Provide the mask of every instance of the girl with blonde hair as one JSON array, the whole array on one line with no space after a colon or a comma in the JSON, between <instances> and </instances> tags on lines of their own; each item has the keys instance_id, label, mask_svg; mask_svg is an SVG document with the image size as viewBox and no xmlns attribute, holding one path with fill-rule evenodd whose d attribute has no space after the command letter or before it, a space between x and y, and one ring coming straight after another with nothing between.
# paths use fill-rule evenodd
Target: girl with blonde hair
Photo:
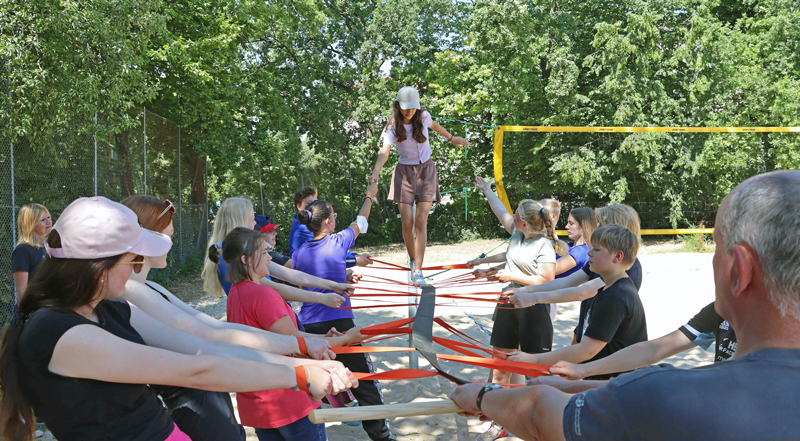
<instances>
[{"instance_id":1,"label":"girl with blonde hair","mask_svg":"<svg viewBox=\"0 0 800 441\"><path fill-rule=\"evenodd\" d=\"M11 261L11 269L16 290L16 301L19 302L29 282L37 272L46 255L44 244L47 236L52 228L52 220L49 212L46 207L40 204L33 203L21 206L17 221L19 239L12 252Z\"/></svg>"},{"instance_id":2,"label":"girl with blonde hair","mask_svg":"<svg viewBox=\"0 0 800 441\"><path fill-rule=\"evenodd\" d=\"M556 253L566 255L569 251L568 245L555 236L551 213L538 202L531 200L522 201L513 215L507 211L502 201L492 192L490 184L478 176L474 182L487 198L493 211L503 226L512 235L506 252L473 260L467 263L469 268L484 263L506 262L506 268L498 272L494 277L501 282L508 283L510 288L542 284L555 279ZM552 348L553 328L549 305L534 305L529 308L510 309L506 306L497 305L490 344L497 350L503 352L513 352L521 348L522 352L533 353L547 352ZM511 373L496 370L492 372L494 382L507 383L511 382Z\"/></svg>"},{"instance_id":3,"label":"girl with blonde hair","mask_svg":"<svg viewBox=\"0 0 800 441\"><path fill-rule=\"evenodd\" d=\"M317 293L274 282L268 277L261 280L261 284L275 289L285 300L312 303L320 303L333 308L339 307L346 299L336 293L351 294L354 288L351 284L334 282L297 271L271 262L269 267L270 275L296 285L312 287L333 291L334 293ZM225 200L221 205L216 217L212 234L209 243L209 249L221 247L222 240L236 227L245 227L252 230L255 225L255 214L252 203L249 199L242 197L233 197ZM227 294L232 284L225 278L229 265L221 258L218 265L208 258L209 254L207 249L204 268L201 274L204 284L204 289L209 293L215 296L220 297Z\"/></svg>"}]
</instances>

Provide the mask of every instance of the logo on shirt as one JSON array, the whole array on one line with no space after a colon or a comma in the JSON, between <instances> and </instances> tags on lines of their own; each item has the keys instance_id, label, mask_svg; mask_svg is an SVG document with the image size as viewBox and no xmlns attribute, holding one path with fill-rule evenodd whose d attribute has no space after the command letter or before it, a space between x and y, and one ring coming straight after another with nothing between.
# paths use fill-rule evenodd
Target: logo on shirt
<instances>
[{"instance_id":1,"label":"logo on shirt","mask_svg":"<svg viewBox=\"0 0 800 441\"><path fill-rule=\"evenodd\" d=\"M719 325L719 329L724 330L728 330L730 327L728 322L726 321L724 321Z\"/></svg>"},{"instance_id":2,"label":"logo on shirt","mask_svg":"<svg viewBox=\"0 0 800 441\"><path fill-rule=\"evenodd\" d=\"M576 410L575 408L574 427L574 432L576 436L581 436L580 421L580 417L581 409L585 403L585 393L581 393L577 395L575 402Z\"/></svg>"}]
</instances>

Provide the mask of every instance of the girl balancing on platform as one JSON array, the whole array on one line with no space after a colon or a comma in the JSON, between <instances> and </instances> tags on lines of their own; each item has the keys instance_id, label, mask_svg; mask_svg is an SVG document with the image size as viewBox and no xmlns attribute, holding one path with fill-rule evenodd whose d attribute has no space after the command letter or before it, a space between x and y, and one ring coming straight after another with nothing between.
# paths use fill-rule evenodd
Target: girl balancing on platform
<instances>
[{"instance_id":1,"label":"girl balancing on platform","mask_svg":"<svg viewBox=\"0 0 800 441\"><path fill-rule=\"evenodd\" d=\"M430 113L421 109L418 91L413 87L407 86L400 89L393 104L393 113L382 134L382 146L372 173L368 180L370 184L377 183L381 169L388 159L392 145L396 144L399 155L399 161L393 172L388 200L397 202L401 217L403 236L410 262L410 268L418 285L426 284L421 270L427 243L427 220L432 204L441 200L439 191L437 170L431 159L431 148L428 135L429 127L443 136L451 143L459 147L469 147L470 143L466 140L452 135L432 119ZM416 217L413 212L413 206L417 202Z\"/></svg>"},{"instance_id":2,"label":"girl balancing on platform","mask_svg":"<svg viewBox=\"0 0 800 441\"><path fill-rule=\"evenodd\" d=\"M141 228L135 213L126 207L102 197L77 199L65 209L46 241L48 254L39 273L32 279L10 325L5 328L0 346L0 383L3 393L0 421L5 439L32 439L34 410L58 440L120 440L191 441L175 424L148 384L162 384L218 391L248 391L298 387L306 390L316 399L355 386L357 381L343 369L327 371L314 365L292 367L268 362L269 354L233 345L207 345L204 340L161 323L119 298L123 293L131 273L141 271L144 257L164 256L172 245L169 237Z\"/></svg>"}]
</instances>

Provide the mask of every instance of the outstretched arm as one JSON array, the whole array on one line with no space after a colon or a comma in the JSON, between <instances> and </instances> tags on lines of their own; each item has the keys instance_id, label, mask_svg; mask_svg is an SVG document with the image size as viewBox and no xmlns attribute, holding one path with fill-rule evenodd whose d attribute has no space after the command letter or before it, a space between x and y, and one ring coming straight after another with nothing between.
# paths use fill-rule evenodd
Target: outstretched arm
<instances>
[{"instance_id":1,"label":"outstretched arm","mask_svg":"<svg viewBox=\"0 0 800 441\"><path fill-rule=\"evenodd\" d=\"M503 203L491 189L491 184L487 182L481 177L479 176L475 178L475 184L485 195L494 213L509 234L513 234L514 228L514 215L508 212L508 211Z\"/></svg>"},{"instance_id":2,"label":"outstretched arm","mask_svg":"<svg viewBox=\"0 0 800 441\"><path fill-rule=\"evenodd\" d=\"M358 213L358 217L368 218L370 213L373 202L373 199L377 193L377 184L373 183L368 185L365 198L361 208ZM361 231L360 227L358 225L358 221L357 221L350 224L349 228L353 230L355 234L354 239L357 238Z\"/></svg>"},{"instance_id":3,"label":"outstretched arm","mask_svg":"<svg viewBox=\"0 0 800 441\"><path fill-rule=\"evenodd\" d=\"M338 308L347 298L335 293L323 293L301 289L291 286L275 282L267 278L264 278L258 281L263 286L267 286L272 288L279 293L284 300L291 301L295 301L307 303L317 303L334 308Z\"/></svg>"},{"instance_id":4,"label":"outstretched arm","mask_svg":"<svg viewBox=\"0 0 800 441\"><path fill-rule=\"evenodd\" d=\"M546 365L551 366L561 360L568 361L574 363L580 363L590 359L599 353L608 343L584 335L580 343L572 345L550 352L535 354L522 353L522 352L513 353L509 356L509 360L523 362Z\"/></svg>"},{"instance_id":5,"label":"outstretched arm","mask_svg":"<svg viewBox=\"0 0 800 441\"><path fill-rule=\"evenodd\" d=\"M668 357L689 349L694 346L693 342L686 337L679 329L671 333L654 340L641 342L625 348L607 357L586 364L577 364L561 361L553 365L549 372L572 380L576 380L591 376L629 371L658 362Z\"/></svg>"},{"instance_id":6,"label":"outstretched arm","mask_svg":"<svg viewBox=\"0 0 800 441\"><path fill-rule=\"evenodd\" d=\"M603 279L597 278L577 287L565 288L551 291L539 292L521 292L526 287L520 288L515 288L504 291L502 295L518 308L523 308L540 303L564 303L576 301L582 301L595 296L599 290L605 286Z\"/></svg>"},{"instance_id":7,"label":"outstretched arm","mask_svg":"<svg viewBox=\"0 0 800 441\"><path fill-rule=\"evenodd\" d=\"M269 266L270 275L293 284L301 286L313 287L343 293L354 288L353 286L335 282L282 266L270 261ZM277 290L276 286L269 285ZM316 300L315 303L321 303Z\"/></svg>"},{"instance_id":8,"label":"outstretched arm","mask_svg":"<svg viewBox=\"0 0 800 441\"><path fill-rule=\"evenodd\" d=\"M454 145L460 148L463 147L469 147L470 143L463 138L454 136L451 134L439 124L435 121L433 121L431 126L431 130L432 129L446 138Z\"/></svg>"},{"instance_id":9,"label":"outstretched arm","mask_svg":"<svg viewBox=\"0 0 800 441\"><path fill-rule=\"evenodd\" d=\"M370 184L376 184L378 181L379 175L382 168L388 159L390 152L391 144L384 144L380 150L371 176L369 177L368 182Z\"/></svg>"},{"instance_id":10,"label":"outstretched arm","mask_svg":"<svg viewBox=\"0 0 800 441\"><path fill-rule=\"evenodd\" d=\"M450 397L463 409L467 415L482 415L507 429L515 435L525 440L550 441L564 441L563 422L564 411L571 396L549 386L539 385L535 386L492 390L485 393L482 398L481 409L476 408L477 395L484 385L472 383L458 387Z\"/></svg>"}]
</instances>

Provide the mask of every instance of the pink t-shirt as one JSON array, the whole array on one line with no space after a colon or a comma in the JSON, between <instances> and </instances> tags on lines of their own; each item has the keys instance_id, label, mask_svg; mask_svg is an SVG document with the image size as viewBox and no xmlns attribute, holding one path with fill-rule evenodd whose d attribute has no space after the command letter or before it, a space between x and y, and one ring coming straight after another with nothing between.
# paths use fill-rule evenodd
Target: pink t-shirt
<instances>
[{"instance_id":1,"label":"pink t-shirt","mask_svg":"<svg viewBox=\"0 0 800 441\"><path fill-rule=\"evenodd\" d=\"M278 428L294 422L308 415L312 410L317 408L320 404L310 399L305 392L288 389L273 390L253 392L242 392L236 394L239 415L242 425L258 428ZM275 322L285 316L289 316L295 327L297 326L295 314L286 302L274 289L260 285L250 281L242 281L232 286L227 299L227 322L242 324L265 330L269 329Z\"/></svg>"},{"instance_id":2,"label":"pink t-shirt","mask_svg":"<svg viewBox=\"0 0 800 441\"><path fill-rule=\"evenodd\" d=\"M405 124L407 136L403 142L396 142L396 136L393 127L387 127L382 134L382 139L383 145L397 144L399 156L399 163L406 165L415 165L427 162L431 157L431 150L428 130L431 126L433 122L431 115L426 111L422 111L421 116L421 120L423 127L423 135L427 140L423 143L418 143L413 137L413 128L411 124Z\"/></svg>"}]
</instances>

